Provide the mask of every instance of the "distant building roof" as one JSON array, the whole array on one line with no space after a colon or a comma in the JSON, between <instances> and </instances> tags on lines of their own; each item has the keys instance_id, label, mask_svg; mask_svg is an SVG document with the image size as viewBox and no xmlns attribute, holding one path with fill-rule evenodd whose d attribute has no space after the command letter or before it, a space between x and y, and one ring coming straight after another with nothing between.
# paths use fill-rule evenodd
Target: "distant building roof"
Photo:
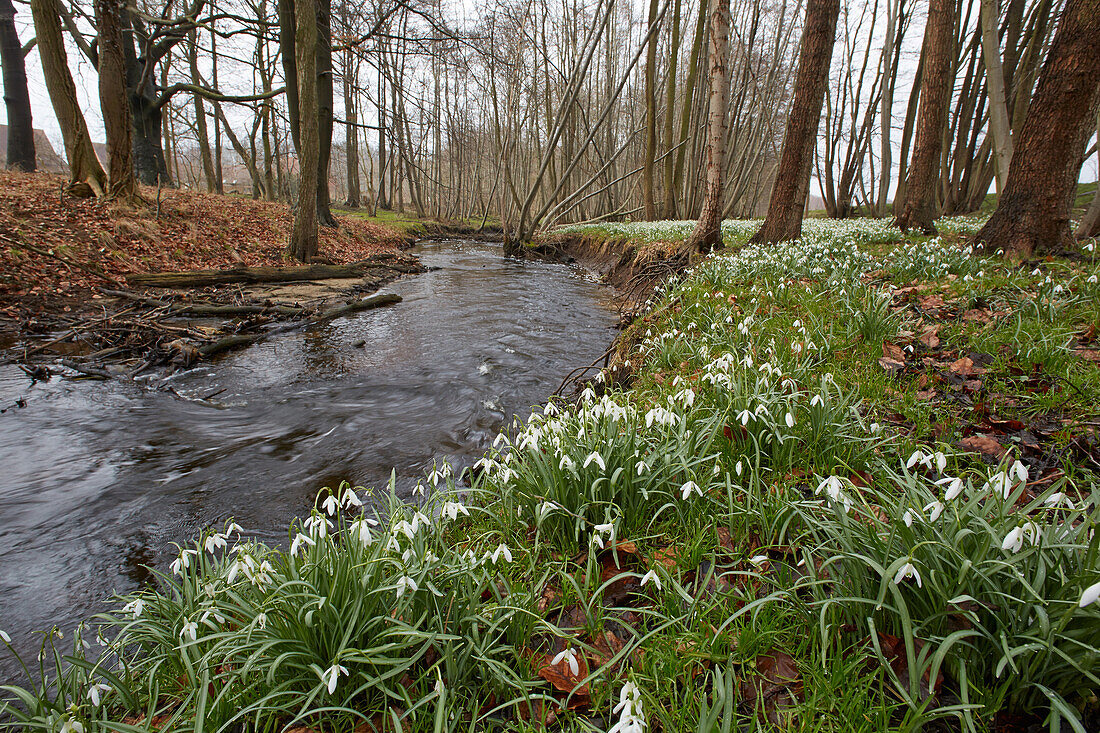
<instances>
[{"instance_id":1,"label":"distant building roof","mask_svg":"<svg viewBox=\"0 0 1100 733\"><path fill-rule=\"evenodd\" d=\"M68 168L64 160L54 149L45 132L40 129L34 129L33 133L35 146L36 160L38 170L51 173L67 173ZM8 125L0 125L0 155L6 155L8 132Z\"/></svg>"}]
</instances>

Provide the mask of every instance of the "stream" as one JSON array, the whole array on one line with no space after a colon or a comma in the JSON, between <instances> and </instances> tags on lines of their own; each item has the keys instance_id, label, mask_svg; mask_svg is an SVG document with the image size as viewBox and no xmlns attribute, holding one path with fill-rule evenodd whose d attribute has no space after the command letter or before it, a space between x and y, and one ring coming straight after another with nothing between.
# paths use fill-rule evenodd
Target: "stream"
<instances>
[{"instance_id":1,"label":"stream","mask_svg":"<svg viewBox=\"0 0 1100 733\"><path fill-rule=\"evenodd\" d=\"M57 625L65 630L104 608L111 593L130 591L151 580L146 565L164 568L175 554L169 543L188 541L202 529L234 517L252 537L284 543L289 519L307 514L317 490L344 480L367 487L384 485L394 470L400 491L407 494L435 461L448 461L457 468L475 462L502 427L547 398L570 369L595 361L613 339L615 319L609 292L578 267L505 258L499 244L460 240L423 242L412 249L432 271L400 280L382 290L402 295L403 303L331 322L313 331L289 333L165 380L182 395L201 397L215 393L219 408L155 390L162 376L145 383L74 381L58 377L34 384L15 366L0 366L0 443L0 623L26 660L33 661L41 640L33 633ZM25 683L12 656L0 646L0 682Z\"/></svg>"}]
</instances>

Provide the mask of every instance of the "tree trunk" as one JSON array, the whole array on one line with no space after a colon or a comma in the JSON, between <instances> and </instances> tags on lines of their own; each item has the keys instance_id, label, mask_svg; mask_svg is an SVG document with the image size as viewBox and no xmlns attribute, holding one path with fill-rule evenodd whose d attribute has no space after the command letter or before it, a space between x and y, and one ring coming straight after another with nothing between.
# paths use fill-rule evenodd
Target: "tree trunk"
<instances>
[{"instance_id":1,"label":"tree trunk","mask_svg":"<svg viewBox=\"0 0 1100 733\"><path fill-rule=\"evenodd\" d=\"M840 6L839 0L808 0L793 100L785 135L782 154L765 221L751 241L756 242L777 242L800 238L802 219L809 190L810 175L816 144L816 138L828 77Z\"/></svg>"},{"instance_id":2,"label":"tree trunk","mask_svg":"<svg viewBox=\"0 0 1100 733\"><path fill-rule=\"evenodd\" d=\"M320 224L329 227L336 227L337 223L330 210L329 175L333 126L333 92L334 94L332 59L331 0L313 0L317 10L316 73L316 102L319 143L318 153L316 157L318 170L316 179L317 193L317 217Z\"/></svg>"},{"instance_id":3,"label":"tree trunk","mask_svg":"<svg viewBox=\"0 0 1100 733\"><path fill-rule=\"evenodd\" d=\"M290 256L306 263L317 254L318 236L317 166L310 163L319 157L319 136L318 132L316 55L317 37L317 0L293 0L296 29L294 44L296 50L298 129L299 182L294 222L288 249Z\"/></svg>"},{"instance_id":4,"label":"tree trunk","mask_svg":"<svg viewBox=\"0 0 1100 733\"><path fill-rule=\"evenodd\" d=\"M926 234L936 234L934 222L937 215L937 191L939 187L944 134L953 87L954 55L955 0L930 0L923 50L924 74L921 85L913 157L908 174L904 201L899 214L895 200L895 225L904 230L919 228Z\"/></svg>"},{"instance_id":5,"label":"tree trunk","mask_svg":"<svg viewBox=\"0 0 1100 733\"><path fill-rule=\"evenodd\" d=\"M687 245L690 250L705 252L722 246L721 219L722 190L724 171L729 85L728 80L729 40L731 20L729 0L710 0L710 33L709 56L710 103L707 134L705 192L702 211Z\"/></svg>"},{"instance_id":6,"label":"tree trunk","mask_svg":"<svg viewBox=\"0 0 1100 733\"><path fill-rule=\"evenodd\" d=\"M98 37L98 71L100 104L103 116L108 157L108 170L109 196L127 201L133 200L137 193L133 162L132 119L128 98L122 28L123 4L118 0L96 0L94 5Z\"/></svg>"},{"instance_id":7,"label":"tree trunk","mask_svg":"<svg viewBox=\"0 0 1100 733\"><path fill-rule=\"evenodd\" d=\"M655 164L657 145L656 56L659 34L652 32L647 45L647 61L645 73L646 139L643 169L643 195L644 215L645 221L654 221L657 217L654 186ZM656 21L658 12L658 0L650 0L648 26L652 27ZM675 73L670 69L669 74Z\"/></svg>"},{"instance_id":8,"label":"tree trunk","mask_svg":"<svg viewBox=\"0 0 1100 733\"><path fill-rule=\"evenodd\" d=\"M196 135L207 192L211 193L215 192L215 175L209 140L205 108L202 96L194 93L193 99L195 118ZM190 34L189 62L192 84L201 87L202 81L198 67L198 34L193 30Z\"/></svg>"},{"instance_id":9,"label":"tree trunk","mask_svg":"<svg viewBox=\"0 0 1100 733\"><path fill-rule=\"evenodd\" d=\"M15 10L11 0L0 0L0 65L3 74L4 96L8 125L6 164L11 170L36 171L36 159L33 132L33 124L24 58L14 20Z\"/></svg>"},{"instance_id":10,"label":"tree trunk","mask_svg":"<svg viewBox=\"0 0 1100 733\"><path fill-rule=\"evenodd\" d=\"M107 177L95 154L84 118L77 101L76 88L69 70L60 20L56 5L57 0L31 0L31 9L43 72L50 98L64 141L70 172L70 186L85 182L95 195L103 196L107 186Z\"/></svg>"},{"instance_id":11,"label":"tree trunk","mask_svg":"<svg viewBox=\"0 0 1100 733\"><path fill-rule=\"evenodd\" d=\"M357 111L355 90L357 85L357 78L358 64L354 61L352 51L346 51L343 85L345 114L346 119L345 130L347 189L347 207L358 208L361 204L361 192L359 170Z\"/></svg>"},{"instance_id":12,"label":"tree trunk","mask_svg":"<svg viewBox=\"0 0 1100 733\"><path fill-rule=\"evenodd\" d=\"M1050 50L1016 144L1004 191L992 216L975 238L975 242L994 250L1003 249L1010 259L1017 261L1070 248L1074 242L1070 227L1070 217L1085 145L1096 121L1096 109L1100 101L1100 56L1095 47L1100 34L1100 0L1067 0Z\"/></svg>"},{"instance_id":13,"label":"tree trunk","mask_svg":"<svg viewBox=\"0 0 1100 733\"><path fill-rule=\"evenodd\" d=\"M989 99L989 125L994 141L994 157L996 165L997 192L1003 191L1013 152L1010 123L1006 98L1005 81L997 29L999 14L997 7L997 0L981 0L981 39L986 75L986 83Z\"/></svg>"},{"instance_id":14,"label":"tree trunk","mask_svg":"<svg viewBox=\"0 0 1100 733\"><path fill-rule=\"evenodd\" d=\"M678 51L681 41L681 0L673 0L673 16L669 55L669 68L666 84L664 135L666 153L663 168L664 180L663 193L664 199L663 215L665 219L675 219L677 209L676 200L677 194L674 184L675 176L674 131Z\"/></svg>"}]
</instances>

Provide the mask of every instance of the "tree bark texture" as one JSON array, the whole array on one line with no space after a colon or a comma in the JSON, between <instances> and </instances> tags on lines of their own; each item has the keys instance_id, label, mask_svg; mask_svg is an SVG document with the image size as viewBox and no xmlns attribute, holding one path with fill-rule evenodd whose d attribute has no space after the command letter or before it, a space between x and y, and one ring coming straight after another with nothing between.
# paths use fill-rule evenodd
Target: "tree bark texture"
<instances>
[{"instance_id":1,"label":"tree bark texture","mask_svg":"<svg viewBox=\"0 0 1100 733\"><path fill-rule=\"evenodd\" d=\"M895 201L895 225L904 230L916 228L927 234L936 234L934 222L937 216L937 194L941 178L941 156L954 80L954 33L956 9L956 0L930 0L922 54L923 70L912 160L908 170L904 202Z\"/></svg>"},{"instance_id":2,"label":"tree bark texture","mask_svg":"<svg viewBox=\"0 0 1100 733\"><path fill-rule=\"evenodd\" d=\"M726 135L728 123L729 65L729 42L731 19L729 0L710 0L709 76L710 94L707 130L706 163L703 206L698 221L686 245L692 250L703 252L722 247L721 217Z\"/></svg>"},{"instance_id":3,"label":"tree bark texture","mask_svg":"<svg viewBox=\"0 0 1100 733\"><path fill-rule=\"evenodd\" d=\"M828 77L840 6L839 0L809 0L791 109L784 139L783 150L765 221L751 240L755 242L777 242L800 238L802 219L809 190L810 173L816 147L816 138Z\"/></svg>"},{"instance_id":4,"label":"tree bark texture","mask_svg":"<svg viewBox=\"0 0 1100 733\"><path fill-rule=\"evenodd\" d=\"M0 65L3 74L4 96L8 125L6 164L11 170L36 171L36 160L33 133L33 124L24 58L15 23L15 8L10 0L0 0Z\"/></svg>"},{"instance_id":5,"label":"tree bark texture","mask_svg":"<svg viewBox=\"0 0 1100 733\"><path fill-rule=\"evenodd\" d=\"M77 102L76 88L69 70L60 19L56 5L57 0L31 0L31 9L34 22L37 44L47 88L64 141L70 172L70 188L75 184L85 183L95 195L102 196L106 192L107 177L95 154L85 120Z\"/></svg>"},{"instance_id":6,"label":"tree bark texture","mask_svg":"<svg viewBox=\"0 0 1100 733\"><path fill-rule=\"evenodd\" d=\"M1003 249L1009 258L1017 261L1070 248L1074 241L1070 226L1070 217L1085 146L1095 123L1097 106L1100 102L1100 54L1095 46L1100 36L1100 0L1067 0L1048 56L1041 71L1037 87L1016 143L1005 187L994 213L973 241L991 250Z\"/></svg>"},{"instance_id":7,"label":"tree bark texture","mask_svg":"<svg viewBox=\"0 0 1100 733\"><path fill-rule=\"evenodd\" d=\"M298 136L299 180L294 222L288 249L291 256L303 262L308 262L317 254L318 240L317 161L319 154L316 57L317 31L317 15L316 0L294 0L296 61L298 96Z\"/></svg>"},{"instance_id":8,"label":"tree bark texture","mask_svg":"<svg viewBox=\"0 0 1100 733\"><path fill-rule=\"evenodd\" d=\"M95 12L98 35L98 68L100 104L103 116L108 156L108 170L109 196L126 200L133 199L136 194L136 180L134 175L131 113L128 100L122 33L122 19L123 7L120 0L95 0Z\"/></svg>"}]
</instances>

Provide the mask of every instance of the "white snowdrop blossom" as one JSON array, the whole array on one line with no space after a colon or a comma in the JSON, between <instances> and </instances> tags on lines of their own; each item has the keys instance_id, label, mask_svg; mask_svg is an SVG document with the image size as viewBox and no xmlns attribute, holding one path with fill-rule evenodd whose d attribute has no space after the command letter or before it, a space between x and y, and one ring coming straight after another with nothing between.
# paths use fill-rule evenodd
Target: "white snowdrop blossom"
<instances>
[{"instance_id":1,"label":"white snowdrop blossom","mask_svg":"<svg viewBox=\"0 0 1100 733\"><path fill-rule=\"evenodd\" d=\"M649 465L643 460L641 460L636 463L635 467L636 475L641 476L649 471Z\"/></svg>"},{"instance_id":2,"label":"white snowdrop blossom","mask_svg":"<svg viewBox=\"0 0 1100 733\"><path fill-rule=\"evenodd\" d=\"M1046 507L1053 508L1064 506L1071 509L1075 508L1074 504L1064 492L1055 492L1045 499L1043 503Z\"/></svg>"},{"instance_id":3,"label":"white snowdrop blossom","mask_svg":"<svg viewBox=\"0 0 1100 733\"><path fill-rule=\"evenodd\" d=\"M141 616L144 606L144 601L140 598L129 602L122 607L123 612L130 613L132 617L136 619Z\"/></svg>"},{"instance_id":4,"label":"white snowdrop blossom","mask_svg":"<svg viewBox=\"0 0 1100 733\"><path fill-rule=\"evenodd\" d=\"M207 537L204 543L204 547L207 553L213 554L219 549L224 549L227 545L227 535L218 533L214 533Z\"/></svg>"},{"instance_id":5,"label":"white snowdrop blossom","mask_svg":"<svg viewBox=\"0 0 1100 733\"><path fill-rule=\"evenodd\" d=\"M398 599L407 592L415 592L419 590L419 587L415 580L409 576L402 576L397 580L396 589L396 595Z\"/></svg>"},{"instance_id":6,"label":"white snowdrop blossom","mask_svg":"<svg viewBox=\"0 0 1100 733\"><path fill-rule=\"evenodd\" d=\"M343 492L341 500L345 508L349 510L353 508L362 507L363 503L354 490L348 488Z\"/></svg>"},{"instance_id":7,"label":"white snowdrop blossom","mask_svg":"<svg viewBox=\"0 0 1100 733\"><path fill-rule=\"evenodd\" d=\"M701 488L693 481L689 480L680 487L682 501L683 500L687 500L693 492L702 498L703 494Z\"/></svg>"},{"instance_id":8,"label":"white snowdrop blossom","mask_svg":"<svg viewBox=\"0 0 1100 733\"><path fill-rule=\"evenodd\" d=\"M598 464L601 470L606 470L606 465L604 459L599 453L594 451L587 456L583 463L582 467L587 468L589 464L593 461Z\"/></svg>"},{"instance_id":9,"label":"white snowdrop blossom","mask_svg":"<svg viewBox=\"0 0 1100 733\"><path fill-rule=\"evenodd\" d=\"M304 521L303 525L311 537L318 539L323 539L327 537L329 532L333 525L327 518L319 514L314 513Z\"/></svg>"},{"instance_id":10,"label":"white snowdrop blossom","mask_svg":"<svg viewBox=\"0 0 1100 733\"><path fill-rule=\"evenodd\" d=\"M1027 541L1034 545L1037 544L1041 534L1039 526L1032 522L1028 522L1023 525L1018 526L1009 532L1003 541L1001 546L1003 551L1010 551L1015 554L1021 551Z\"/></svg>"},{"instance_id":11,"label":"white snowdrop blossom","mask_svg":"<svg viewBox=\"0 0 1100 733\"><path fill-rule=\"evenodd\" d=\"M493 564L498 564L498 563L502 557L506 562L511 563L513 560L512 554L509 548L504 544L499 544L497 548L493 552L491 556L491 560Z\"/></svg>"},{"instance_id":12,"label":"white snowdrop blossom","mask_svg":"<svg viewBox=\"0 0 1100 733\"><path fill-rule=\"evenodd\" d=\"M929 513L929 521L934 522L940 517L945 509L945 504L939 501L933 501L923 507L923 511Z\"/></svg>"},{"instance_id":13,"label":"white snowdrop blossom","mask_svg":"<svg viewBox=\"0 0 1100 733\"><path fill-rule=\"evenodd\" d=\"M460 513L469 517L469 511L462 503L447 501L442 507L442 514L451 520L456 521Z\"/></svg>"},{"instance_id":14,"label":"white snowdrop blossom","mask_svg":"<svg viewBox=\"0 0 1100 733\"><path fill-rule=\"evenodd\" d=\"M326 687L329 694L333 694L337 686L338 680L340 675L348 676L348 672L347 668L334 662L334 664L319 674L322 682Z\"/></svg>"},{"instance_id":15,"label":"white snowdrop blossom","mask_svg":"<svg viewBox=\"0 0 1100 733\"><path fill-rule=\"evenodd\" d=\"M624 685L620 693L619 703L614 707L613 712L619 714L619 719L613 727L609 729L607 733L642 733L647 725L644 715L640 689L632 682L627 681Z\"/></svg>"},{"instance_id":16,"label":"white snowdrop blossom","mask_svg":"<svg viewBox=\"0 0 1100 733\"><path fill-rule=\"evenodd\" d=\"M539 523L543 522L550 513L561 508L556 502L550 501L543 501L538 505L537 512Z\"/></svg>"},{"instance_id":17,"label":"white snowdrop blossom","mask_svg":"<svg viewBox=\"0 0 1100 733\"><path fill-rule=\"evenodd\" d=\"M938 485L947 485L947 489L944 497L946 501L952 501L962 493L964 487L962 479L957 477L945 477L934 482Z\"/></svg>"},{"instance_id":18,"label":"white snowdrop blossom","mask_svg":"<svg viewBox=\"0 0 1100 733\"><path fill-rule=\"evenodd\" d=\"M1079 602L1079 608L1084 608L1097 602L1100 598L1100 582L1098 582L1085 589Z\"/></svg>"},{"instance_id":19,"label":"white snowdrop blossom","mask_svg":"<svg viewBox=\"0 0 1100 733\"><path fill-rule=\"evenodd\" d=\"M88 698L94 707L99 707L101 702L101 694L109 692L114 688L102 683L95 683L90 686L87 693Z\"/></svg>"},{"instance_id":20,"label":"white snowdrop blossom","mask_svg":"<svg viewBox=\"0 0 1100 733\"><path fill-rule=\"evenodd\" d=\"M6 644L11 644L11 637L7 633L0 629L0 639Z\"/></svg>"},{"instance_id":21,"label":"white snowdrop blossom","mask_svg":"<svg viewBox=\"0 0 1100 733\"><path fill-rule=\"evenodd\" d=\"M65 722L60 729L60 733L84 733L84 727L82 723L71 716Z\"/></svg>"},{"instance_id":22,"label":"white snowdrop blossom","mask_svg":"<svg viewBox=\"0 0 1100 733\"><path fill-rule=\"evenodd\" d=\"M663 586L661 581L655 570L651 569L643 575L640 581L640 586L644 586L651 581L656 586L658 590L663 590Z\"/></svg>"},{"instance_id":23,"label":"white snowdrop blossom","mask_svg":"<svg viewBox=\"0 0 1100 733\"><path fill-rule=\"evenodd\" d=\"M1000 472L989 478L983 487L983 491L989 491L999 496L1003 499L1007 499L1012 491L1013 483L1008 474L1004 472Z\"/></svg>"},{"instance_id":24,"label":"white snowdrop blossom","mask_svg":"<svg viewBox=\"0 0 1100 733\"><path fill-rule=\"evenodd\" d=\"M605 541L610 544L614 544L615 538L615 528L613 523L606 523L593 526L595 531L592 537L592 543L603 549L605 546Z\"/></svg>"},{"instance_id":25,"label":"white snowdrop blossom","mask_svg":"<svg viewBox=\"0 0 1100 733\"><path fill-rule=\"evenodd\" d=\"M291 557L297 557L302 551L306 547L315 545L315 541L310 537L303 533L299 533L292 542L290 550ZM233 582L231 578L229 582Z\"/></svg>"},{"instance_id":26,"label":"white snowdrop blossom","mask_svg":"<svg viewBox=\"0 0 1100 733\"><path fill-rule=\"evenodd\" d=\"M567 455L563 454L559 462L559 470L568 470L572 471L575 470L575 464L573 460Z\"/></svg>"},{"instance_id":27,"label":"white snowdrop blossom","mask_svg":"<svg viewBox=\"0 0 1100 733\"><path fill-rule=\"evenodd\" d=\"M170 568L173 574L179 575L183 576L183 570L189 568L191 564L191 558L199 555L196 550L190 549L184 549L181 553L179 557L170 564Z\"/></svg>"},{"instance_id":28,"label":"white snowdrop blossom","mask_svg":"<svg viewBox=\"0 0 1100 733\"><path fill-rule=\"evenodd\" d=\"M361 518L351 524L350 531L351 536L357 539L364 547L369 546L373 543L374 539L370 530L368 520Z\"/></svg>"},{"instance_id":29,"label":"white snowdrop blossom","mask_svg":"<svg viewBox=\"0 0 1100 733\"><path fill-rule=\"evenodd\" d=\"M905 580L911 578L915 581L918 587L922 587L922 579L915 565L910 561L902 565L898 570L893 580L894 585L898 585Z\"/></svg>"},{"instance_id":30,"label":"white snowdrop blossom","mask_svg":"<svg viewBox=\"0 0 1100 733\"><path fill-rule=\"evenodd\" d=\"M336 515L340 508L339 502L333 493L329 493L323 502L322 507L327 514L332 515Z\"/></svg>"},{"instance_id":31,"label":"white snowdrop blossom","mask_svg":"<svg viewBox=\"0 0 1100 733\"><path fill-rule=\"evenodd\" d=\"M574 676L579 675L580 671L579 661L575 652L572 648L566 648L555 656L551 661L551 665L555 666L565 660Z\"/></svg>"},{"instance_id":32,"label":"white snowdrop blossom","mask_svg":"<svg viewBox=\"0 0 1100 733\"><path fill-rule=\"evenodd\" d=\"M189 637L193 641L197 640L198 627L197 623L193 621L186 621L183 625L179 634L180 638Z\"/></svg>"}]
</instances>

